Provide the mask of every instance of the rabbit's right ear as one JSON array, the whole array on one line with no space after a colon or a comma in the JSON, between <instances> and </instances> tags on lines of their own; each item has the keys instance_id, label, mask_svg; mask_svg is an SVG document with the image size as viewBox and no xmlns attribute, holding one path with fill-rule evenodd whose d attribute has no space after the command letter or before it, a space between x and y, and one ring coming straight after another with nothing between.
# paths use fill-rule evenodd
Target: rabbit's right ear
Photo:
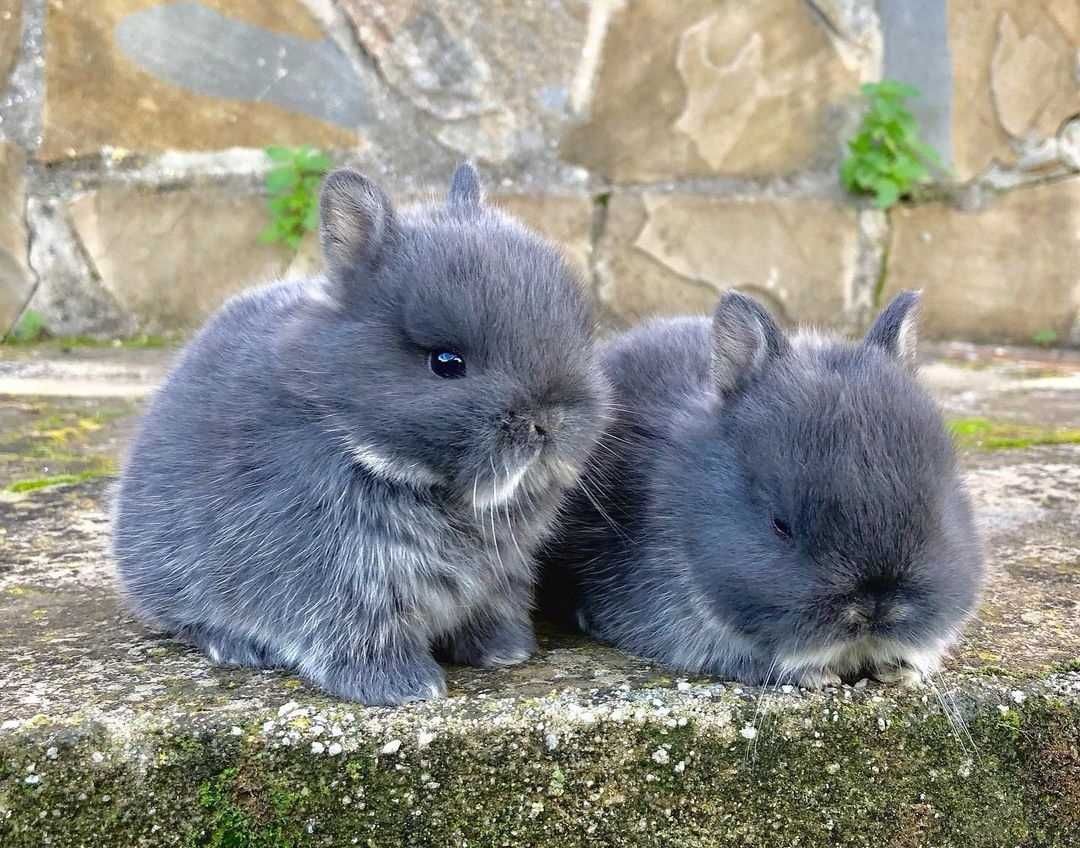
<instances>
[{"instance_id":1,"label":"rabbit's right ear","mask_svg":"<svg viewBox=\"0 0 1080 848\"><path fill-rule=\"evenodd\" d=\"M921 293L917 291L902 291L893 299L877 318L865 337L864 343L881 349L902 363L911 371L915 371L917 367L917 327Z\"/></svg>"},{"instance_id":2,"label":"rabbit's right ear","mask_svg":"<svg viewBox=\"0 0 1080 848\"><path fill-rule=\"evenodd\" d=\"M392 202L376 184L357 172L342 168L330 174L325 180L320 197L320 241L328 270L333 277L348 276L350 271L359 267L369 267L376 264L385 245L396 235L397 221Z\"/></svg>"},{"instance_id":3,"label":"rabbit's right ear","mask_svg":"<svg viewBox=\"0 0 1080 848\"><path fill-rule=\"evenodd\" d=\"M790 347L787 338L768 312L755 299L736 291L728 291L722 297L714 312L712 323L712 371L715 388L723 396L737 391L758 375L767 363L783 355Z\"/></svg>"}]
</instances>

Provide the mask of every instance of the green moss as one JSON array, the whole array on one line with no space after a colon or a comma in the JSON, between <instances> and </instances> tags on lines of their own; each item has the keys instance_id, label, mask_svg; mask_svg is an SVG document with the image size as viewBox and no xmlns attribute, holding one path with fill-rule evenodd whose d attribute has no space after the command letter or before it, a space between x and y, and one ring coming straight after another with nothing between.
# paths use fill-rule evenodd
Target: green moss
<instances>
[{"instance_id":1,"label":"green moss","mask_svg":"<svg viewBox=\"0 0 1080 848\"><path fill-rule=\"evenodd\" d=\"M197 791L198 802L207 814L205 825L188 833L187 844L193 848L290 848L299 844L289 833L285 826L270 819L287 813L290 805L276 806L272 811L263 809L260 785L250 784L236 768L227 768L212 779L201 784Z\"/></svg>"},{"instance_id":2,"label":"green moss","mask_svg":"<svg viewBox=\"0 0 1080 848\"><path fill-rule=\"evenodd\" d=\"M97 460L94 467L77 473L65 474L59 474L36 478L17 481L7 486L6 490L13 493L27 493L56 486L77 484L105 476L109 476L116 473L115 464L110 461L102 460Z\"/></svg>"},{"instance_id":3,"label":"green moss","mask_svg":"<svg viewBox=\"0 0 1080 848\"><path fill-rule=\"evenodd\" d=\"M23 348L32 346L48 349L56 349L64 351L93 348L150 349L163 348L175 343L175 339L165 336L145 334L127 338L109 339L90 336L50 336L42 331L23 336L10 335L4 338L1 343L10 347L18 347Z\"/></svg>"},{"instance_id":4,"label":"green moss","mask_svg":"<svg viewBox=\"0 0 1080 848\"><path fill-rule=\"evenodd\" d=\"M145 334L132 337L108 340L84 336L63 337L54 340L55 344L64 349L92 348L109 347L127 349L156 349L166 347L176 341L165 336Z\"/></svg>"},{"instance_id":5,"label":"green moss","mask_svg":"<svg viewBox=\"0 0 1080 848\"><path fill-rule=\"evenodd\" d=\"M1080 429L1068 428L1050 429L1024 425L994 422L984 418L962 418L952 420L947 424L958 447L985 450L1015 449L1043 445L1080 444Z\"/></svg>"},{"instance_id":6,"label":"green moss","mask_svg":"<svg viewBox=\"0 0 1080 848\"><path fill-rule=\"evenodd\" d=\"M999 665L990 663L981 665L970 669L966 671L967 674L991 678L1013 678L1017 676L1015 672L1009 670Z\"/></svg>"},{"instance_id":7,"label":"green moss","mask_svg":"<svg viewBox=\"0 0 1080 848\"><path fill-rule=\"evenodd\" d=\"M534 724L443 727L433 745L419 752L406 735L400 755L378 756L386 737L358 738L360 748L335 757L311 755L307 745L273 746L254 728L237 738L222 728L185 727L142 742L167 754L143 760L96 729L85 736L43 726L30 735L0 736L0 842L5 848L155 845L287 848L291 846L561 846L668 846L682 848L738 848L839 846L843 848L985 848L1023 845L1032 848L1064 848L1080 844L1080 706L1033 696L1001 712L995 700L961 702L976 750L960 746L947 720L922 705L918 696L898 696L883 702L815 702L764 714L755 746L734 732L751 720L753 705L738 704L729 724L689 721L682 727L657 715L643 722L603 720L561 731L558 749L549 752ZM40 756L47 744L61 748L55 762ZM36 786L24 783L32 763L42 778ZM93 751L107 751L104 763L91 760Z\"/></svg>"},{"instance_id":8,"label":"green moss","mask_svg":"<svg viewBox=\"0 0 1080 848\"><path fill-rule=\"evenodd\" d=\"M43 316L35 310L27 309L8 333L0 337L0 343L11 344L19 344L32 343L42 338L45 333L45 322Z\"/></svg>"}]
</instances>

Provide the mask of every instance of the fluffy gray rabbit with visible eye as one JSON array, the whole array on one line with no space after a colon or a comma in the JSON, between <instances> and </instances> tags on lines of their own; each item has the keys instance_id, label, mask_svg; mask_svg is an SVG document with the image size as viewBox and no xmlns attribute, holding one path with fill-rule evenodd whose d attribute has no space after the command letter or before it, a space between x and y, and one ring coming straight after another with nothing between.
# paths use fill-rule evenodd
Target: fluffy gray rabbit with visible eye
<instances>
[{"instance_id":1,"label":"fluffy gray rabbit with visible eye","mask_svg":"<svg viewBox=\"0 0 1080 848\"><path fill-rule=\"evenodd\" d=\"M958 477L951 440L933 400L914 380L916 293L902 293L885 309L862 342L852 343L808 332L787 336L752 298L731 291L723 296L712 318L659 319L617 337L601 349L602 364L613 386L613 418L572 500L571 516L546 554L543 594L553 608L561 601L589 634L629 651L683 670L753 682L790 681L813 688L861 673L913 684L935 669L974 608L982 580L982 559L968 499Z\"/></svg>"},{"instance_id":2,"label":"fluffy gray rabbit with visible eye","mask_svg":"<svg viewBox=\"0 0 1080 848\"><path fill-rule=\"evenodd\" d=\"M592 348L593 317L584 291L555 248L483 201L475 170L465 164L455 173L447 202L398 211L379 187L348 169L329 175L321 196L321 240L328 268L325 277L256 289L230 300L190 344L151 405L126 464L115 509L113 544L122 587L137 614L195 645L218 664L293 669L329 693L370 704L394 704L441 695L446 685L436 658L485 667L521 663L536 649L530 618L537 546L549 530L562 497L583 468L605 415L607 388Z\"/></svg>"}]
</instances>

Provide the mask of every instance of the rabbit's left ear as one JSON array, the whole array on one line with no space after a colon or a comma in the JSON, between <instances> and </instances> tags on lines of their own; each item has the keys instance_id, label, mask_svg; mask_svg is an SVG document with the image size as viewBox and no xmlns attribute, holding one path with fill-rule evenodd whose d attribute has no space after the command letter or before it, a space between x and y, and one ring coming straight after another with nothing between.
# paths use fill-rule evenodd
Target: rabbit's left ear
<instances>
[{"instance_id":1,"label":"rabbit's left ear","mask_svg":"<svg viewBox=\"0 0 1080 848\"><path fill-rule=\"evenodd\" d=\"M333 171L325 180L320 197L320 239L328 270L333 277L342 280L355 276L358 270L375 266L385 251L385 246L397 236L397 220L392 201L375 183L357 172L347 169Z\"/></svg>"},{"instance_id":2,"label":"rabbit's left ear","mask_svg":"<svg viewBox=\"0 0 1080 848\"><path fill-rule=\"evenodd\" d=\"M864 339L864 344L877 346L900 361L910 370L916 370L917 338L917 325L921 294L915 291L903 291L895 297L877 318Z\"/></svg>"},{"instance_id":3,"label":"rabbit's left ear","mask_svg":"<svg viewBox=\"0 0 1080 848\"><path fill-rule=\"evenodd\" d=\"M741 390L760 374L770 363L786 354L790 347L788 340L767 310L751 297L735 290L728 290L721 298L712 317L712 351L711 362L714 385L721 396L731 395Z\"/></svg>"},{"instance_id":4,"label":"rabbit's left ear","mask_svg":"<svg viewBox=\"0 0 1080 848\"><path fill-rule=\"evenodd\" d=\"M468 162L463 162L456 170L453 175L448 196L448 205L457 211L469 214L473 213L479 209L482 197L478 174L475 168Z\"/></svg>"}]
</instances>

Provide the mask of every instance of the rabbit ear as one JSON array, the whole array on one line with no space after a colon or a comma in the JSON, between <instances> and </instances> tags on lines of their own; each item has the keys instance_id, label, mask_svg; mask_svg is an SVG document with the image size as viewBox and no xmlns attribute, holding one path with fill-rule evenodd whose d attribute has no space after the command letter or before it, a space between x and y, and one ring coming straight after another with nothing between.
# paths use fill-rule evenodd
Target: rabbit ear
<instances>
[{"instance_id":1,"label":"rabbit ear","mask_svg":"<svg viewBox=\"0 0 1080 848\"><path fill-rule=\"evenodd\" d=\"M789 346L787 338L768 312L754 299L736 291L728 291L722 297L714 312L712 324L712 370L715 387L722 394L734 393L760 372L767 363L785 353Z\"/></svg>"},{"instance_id":2,"label":"rabbit ear","mask_svg":"<svg viewBox=\"0 0 1080 848\"><path fill-rule=\"evenodd\" d=\"M454 171L448 196L448 205L459 212L472 213L479 209L482 195L477 170L468 162L464 162Z\"/></svg>"},{"instance_id":3,"label":"rabbit ear","mask_svg":"<svg viewBox=\"0 0 1080 848\"><path fill-rule=\"evenodd\" d=\"M347 169L332 172L324 182L320 200L320 239L327 266L332 275L347 273L358 265L370 265L376 262L385 244L396 232L396 215L391 201L377 185L357 172Z\"/></svg>"},{"instance_id":4,"label":"rabbit ear","mask_svg":"<svg viewBox=\"0 0 1080 848\"><path fill-rule=\"evenodd\" d=\"M913 291L902 291L895 297L877 318L864 339L864 344L877 346L900 361L911 370L916 370L917 325L921 293Z\"/></svg>"}]
</instances>

